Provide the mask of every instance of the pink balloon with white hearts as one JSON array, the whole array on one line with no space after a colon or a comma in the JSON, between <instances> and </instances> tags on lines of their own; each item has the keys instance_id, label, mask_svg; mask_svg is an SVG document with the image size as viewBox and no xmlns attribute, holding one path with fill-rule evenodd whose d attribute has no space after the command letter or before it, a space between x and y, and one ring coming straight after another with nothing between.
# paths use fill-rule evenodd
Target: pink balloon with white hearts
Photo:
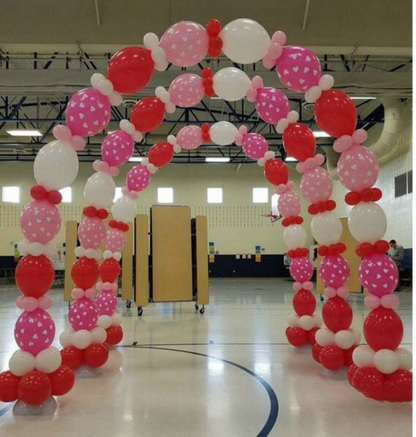
<instances>
[{"instance_id":1,"label":"pink balloon with white hearts","mask_svg":"<svg viewBox=\"0 0 416 437\"><path fill-rule=\"evenodd\" d=\"M90 330L96 326L98 315L97 308L95 304L90 299L86 297L82 297L74 302L71 306L69 310L68 317L69 322L71 326L74 331L83 330Z\"/></svg>"},{"instance_id":2,"label":"pink balloon with white hearts","mask_svg":"<svg viewBox=\"0 0 416 437\"><path fill-rule=\"evenodd\" d=\"M115 252L122 252L123 249L126 242L126 240L125 233L119 229L113 228L111 228L107 231L104 242L107 249L114 253Z\"/></svg>"},{"instance_id":3,"label":"pink balloon with white hearts","mask_svg":"<svg viewBox=\"0 0 416 437\"><path fill-rule=\"evenodd\" d=\"M97 217L85 217L81 223L78 229L78 237L82 247L86 249L97 249L100 245L104 239L106 235L106 227L103 221Z\"/></svg>"},{"instance_id":4,"label":"pink balloon with white hearts","mask_svg":"<svg viewBox=\"0 0 416 437\"><path fill-rule=\"evenodd\" d=\"M108 134L105 138L102 144L101 150L102 160L110 166L119 166L127 163L134 152L134 141L132 136L121 130L118 130Z\"/></svg>"},{"instance_id":5,"label":"pink balloon with white hearts","mask_svg":"<svg viewBox=\"0 0 416 437\"><path fill-rule=\"evenodd\" d=\"M177 106L186 108L191 107L199 103L204 97L205 91L201 77L191 73L187 73L179 76L173 80L169 88L170 100Z\"/></svg>"},{"instance_id":6,"label":"pink balloon with white hearts","mask_svg":"<svg viewBox=\"0 0 416 437\"><path fill-rule=\"evenodd\" d=\"M200 127L192 125L188 125L190 126L186 126L180 130L176 137L176 141L179 146L183 149L188 150L193 150L199 147L203 142L202 131Z\"/></svg>"},{"instance_id":7,"label":"pink balloon with white hearts","mask_svg":"<svg viewBox=\"0 0 416 437\"><path fill-rule=\"evenodd\" d=\"M331 254L324 257L321 262L319 268L319 272L320 276L326 287L329 287L337 289L345 285L349 278L350 272L350 268L348 263L344 257L340 254L332 255Z\"/></svg>"},{"instance_id":8,"label":"pink balloon with white hearts","mask_svg":"<svg viewBox=\"0 0 416 437\"><path fill-rule=\"evenodd\" d=\"M268 144L266 140L262 135L255 133L248 133L243 136L242 143L242 147L244 152L246 156L254 160L259 160L257 159L263 158L264 154L268 151Z\"/></svg>"},{"instance_id":9,"label":"pink balloon with white hearts","mask_svg":"<svg viewBox=\"0 0 416 437\"><path fill-rule=\"evenodd\" d=\"M292 259L289 269L291 276L298 282L303 283L308 281L312 278L313 272L313 267L312 263L309 258L303 257L299 257Z\"/></svg>"},{"instance_id":10,"label":"pink balloon with white hearts","mask_svg":"<svg viewBox=\"0 0 416 437\"><path fill-rule=\"evenodd\" d=\"M287 116L290 111L290 106L289 101L285 94L280 90L268 87L262 87L257 90L257 95L255 103L255 107L258 114L265 122L272 124L276 124L280 119L287 118Z\"/></svg>"},{"instance_id":11,"label":"pink balloon with white hearts","mask_svg":"<svg viewBox=\"0 0 416 437\"><path fill-rule=\"evenodd\" d=\"M303 174L300 185L301 191L304 197L311 203L315 203L322 202L328 200L331 196L333 188L333 181L328 172L318 166L311 170L308 170Z\"/></svg>"},{"instance_id":12,"label":"pink balloon with white hearts","mask_svg":"<svg viewBox=\"0 0 416 437\"><path fill-rule=\"evenodd\" d=\"M397 285L399 276L397 267L393 260L384 254L375 254L364 258L361 262L359 268L359 278L362 286L375 296L380 297L393 293Z\"/></svg>"},{"instance_id":13,"label":"pink balloon with white hearts","mask_svg":"<svg viewBox=\"0 0 416 437\"><path fill-rule=\"evenodd\" d=\"M65 111L66 123L73 135L78 135L83 137L96 135L106 127L109 122L111 114L111 106L108 97L103 95L97 90L93 88L88 88L79 91L72 96Z\"/></svg>"},{"instance_id":14,"label":"pink balloon with white hearts","mask_svg":"<svg viewBox=\"0 0 416 437\"><path fill-rule=\"evenodd\" d=\"M19 317L15 325L14 332L15 341L22 350L30 353L36 356L41 351L47 348L52 344L55 334L55 325L50 315L43 309L38 308L33 311L24 311Z\"/></svg>"},{"instance_id":15,"label":"pink balloon with white hearts","mask_svg":"<svg viewBox=\"0 0 416 437\"><path fill-rule=\"evenodd\" d=\"M102 290L99 294L96 299L96 303L98 311L99 316L103 315L107 315L111 316L115 311L117 307L117 298L112 290Z\"/></svg>"},{"instance_id":16,"label":"pink balloon with white hearts","mask_svg":"<svg viewBox=\"0 0 416 437\"><path fill-rule=\"evenodd\" d=\"M129 191L135 191L137 192L142 191L150 184L151 180L151 174L146 167L141 165L134 166L128 173L126 180L126 185Z\"/></svg>"},{"instance_id":17,"label":"pink balloon with white hearts","mask_svg":"<svg viewBox=\"0 0 416 437\"><path fill-rule=\"evenodd\" d=\"M55 237L59 231L61 226L61 219L59 211L55 205L46 200L34 200L25 206L21 214L20 222L21 228L27 240L31 242L37 242L43 244L50 242Z\"/></svg>"},{"instance_id":18,"label":"pink balloon with white hearts","mask_svg":"<svg viewBox=\"0 0 416 437\"><path fill-rule=\"evenodd\" d=\"M318 86L321 75L321 68L319 60L315 54L310 50L306 48L297 46L284 46L282 52L282 53L276 61L277 73L280 80L285 87L296 92L305 92L313 86Z\"/></svg>"},{"instance_id":19,"label":"pink balloon with white hearts","mask_svg":"<svg viewBox=\"0 0 416 437\"><path fill-rule=\"evenodd\" d=\"M185 67L194 66L204 59L208 50L209 37L204 27L197 23L189 21L182 21L173 25L165 32L160 41L160 46L165 50L167 61L176 66Z\"/></svg>"},{"instance_id":20,"label":"pink balloon with white hearts","mask_svg":"<svg viewBox=\"0 0 416 437\"><path fill-rule=\"evenodd\" d=\"M301 202L299 197L292 191L287 191L280 195L278 199L278 210L281 214L283 218L295 216L299 216L301 209Z\"/></svg>"}]
</instances>

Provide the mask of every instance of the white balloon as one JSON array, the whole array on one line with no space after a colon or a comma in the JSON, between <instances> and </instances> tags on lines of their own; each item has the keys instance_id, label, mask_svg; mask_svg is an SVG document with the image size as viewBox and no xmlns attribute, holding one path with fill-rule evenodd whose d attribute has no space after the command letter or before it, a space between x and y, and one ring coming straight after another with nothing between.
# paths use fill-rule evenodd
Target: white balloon
<instances>
[{"instance_id":1,"label":"white balloon","mask_svg":"<svg viewBox=\"0 0 416 437\"><path fill-rule=\"evenodd\" d=\"M313 317L314 321L314 327L320 327L322 324L322 319L318 316L314 315Z\"/></svg>"},{"instance_id":2,"label":"white balloon","mask_svg":"<svg viewBox=\"0 0 416 437\"><path fill-rule=\"evenodd\" d=\"M296 224L285 227L283 236L286 244L289 249L294 249L307 246L306 245L307 236L306 232L302 226Z\"/></svg>"},{"instance_id":3,"label":"white balloon","mask_svg":"<svg viewBox=\"0 0 416 437\"><path fill-rule=\"evenodd\" d=\"M73 345L73 337L74 331L72 330L65 330L60 334L59 339L60 344L64 347L71 346Z\"/></svg>"},{"instance_id":4,"label":"white balloon","mask_svg":"<svg viewBox=\"0 0 416 437\"><path fill-rule=\"evenodd\" d=\"M351 348L354 344L355 340L354 334L351 332L347 330L340 330L335 334L334 339L336 345L342 349L347 349Z\"/></svg>"},{"instance_id":5,"label":"white balloon","mask_svg":"<svg viewBox=\"0 0 416 437\"><path fill-rule=\"evenodd\" d=\"M315 239L319 244L326 245L334 244L339 242L342 234L342 225L340 219L332 212L326 212L324 213L320 213L314 216L312 220L311 225L312 234Z\"/></svg>"},{"instance_id":6,"label":"white balloon","mask_svg":"<svg viewBox=\"0 0 416 437\"><path fill-rule=\"evenodd\" d=\"M334 336L333 332L325 328L322 328L317 331L316 330L315 338L317 343L323 347L334 344Z\"/></svg>"},{"instance_id":7,"label":"white balloon","mask_svg":"<svg viewBox=\"0 0 416 437\"><path fill-rule=\"evenodd\" d=\"M34 175L37 182L48 190L58 190L70 186L77 176L79 163L76 151L67 143L59 141L54 141L47 144L41 148L36 157L34 163Z\"/></svg>"},{"instance_id":8,"label":"white balloon","mask_svg":"<svg viewBox=\"0 0 416 437\"><path fill-rule=\"evenodd\" d=\"M99 209L104 208L108 208L108 206L112 204L115 194L115 184L113 178L107 173L106 173L100 171L93 174L87 181L84 188L84 196L87 202L87 204L95 207Z\"/></svg>"},{"instance_id":9,"label":"white balloon","mask_svg":"<svg viewBox=\"0 0 416 437\"><path fill-rule=\"evenodd\" d=\"M46 349L45 349L37 354L35 360L35 367L36 369L45 373L51 373L57 370L60 366L62 362L62 358L59 350L56 347L52 346Z\"/></svg>"},{"instance_id":10,"label":"white balloon","mask_svg":"<svg viewBox=\"0 0 416 437\"><path fill-rule=\"evenodd\" d=\"M399 368L402 369L411 370L412 368L412 353L408 350L404 348L397 348L396 351L395 351L399 361Z\"/></svg>"},{"instance_id":11,"label":"white balloon","mask_svg":"<svg viewBox=\"0 0 416 437\"><path fill-rule=\"evenodd\" d=\"M80 330L76 332L75 332L73 336L73 344L76 348L81 349L85 349L92 344L92 335L90 331L84 330Z\"/></svg>"},{"instance_id":12,"label":"white balloon","mask_svg":"<svg viewBox=\"0 0 416 437\"><path fill-rule=\"evenodd\" d=\"M35 369L35 357L31 353L20 350L17 350L11 357L9 361L9 368L12 373L17 376L22 376L31 371Z\"/></svg>"},{"instance_id":13,"label":"white balloon","mask_svg":"<svg viewBox=\"0 0 416 437\"><path fill-rule=\"evenodd\" d=\"M361 345L354 349L352 357L353 357L353 361L356 366L361 367L373 367L374 356L375 352L374 351L370 346L366 345Z\"/></svg>"},{"instance_id":14,"label":"white balloon","mask_svg":"<svg viewBox=\"0 0 416 437\"><path fill-rule=\"evenodd\" d=\"M374 366L381 372L385 374L390 374L395 372L399 367L399 359L394 351L387 349L381 349L375 353L374 358Z\"/></svg>"},{"instance_id":15,"label":"white balloon","mask_svg":"<svg viewBox=\"0 0 416 437\"><path fill-rule=\"evenodd\" d=\"M299 322L300 327L306 331L307 331L311 330L314 326L315 321L314 321L313 317L306 315L300 317Z\"/></svg>"},{"instance_id":16,"label":"white balloon","mask_svg":"<svg viewBox=\"0 0 416 437\"><path fill-rule=\"evenodd\" d=\"M271 42L270 38L266 30L258 23L250 19L237 19L227 24L221 31L220 36L223 42L222 52L232 61L244 64L248 64L255 63L262 59L267 53Z\"/></svg>"},{"instance_id":17,"label":"white balloon","mask_svg":"<svg viewBox=\"0 0 416 437\"><path fill-rule=\"evenodd\" d=\"M100 315L97 321L97 325L102 328L105 329L109 328L110 327L112 322L112 318L110 316L106 315Z\"/></svg>"},{"instance_id":18,"label":"white balloon","mask_svg":"<svg viewBox=\"0 0 416 437\"><path fill-rule=\"evenodd\" d=\"M386 216L382 208L378 204L371 202L361 202L353 207L349 214L348 221L349 229L354 238L360 242L368 242L373 244L377 241L383 239L387 229L387 221Z\"/></svg>"},{"instance_id":19,"label":"white balloon","mask_svg":"<svg viewBox=\"0 0 416 437\"><path fill-rule=\"evenodd\" d=\"M292 314L294 315L289 316L288 321L288 325L291 327L299 327L299 316L295 315L297 314Z\"/></svg>"},{"instance_id":20,"label":"white balloon","mask_svg":"<svg viewBox=\"0 0 416 437\"><path fill-rule=\"evenodd\" d=\"M118 313L113 313L112 317L111 315L112 321L112 326L120 326L122 322L122 316Z\"/></svg>"},{"instance_id":21,"label":"white balloon","mask_svg":"<svg viewBox=\"0 0 416 437\"><path fill-rule=\"evenodd\" d=\"M124 195L117 199L112 208L112 213L114 220L119 221L123 221L121 222L128 223L132 222L137 214L137 208L135 200L134 200L127 196Z\"/></svg>"},{"instance_id":22,"label":"white balloon","mask_svg":"<svg viewBox=\"0 0 416 437\"><path fill-rule=\"evenodd\" d=\"M91 331L92 337L92 342L95 343L100 343L98 344L104 343L107 337L107 333L106 333L105 329L104 329L100 327L96 327Z\"/></svg>"},{"instance_id":23,"label":"white balloon","mask_svg":"<svg viewBox=\"0 0 416 437\"><path fill-rule=\"evenodd\" d=\"M250 80L247 74L237 68L232 67L228 67L218 71L213 78L213 88L216 94L223 99L231 102L240 100L246 97L247 92L251 85Z\"/></svg>"},{"instance_id":24,"label":"white balloon","mask_svg":"<svg viewBox=\"0 0 416 437\"><path fill-rule=\"evenodd\" d=\"M221 122L214 123L211 127L209 133L211 139L215 144L223 146L228 145L234 143L236 135L238 132L237 128L231 123L226 121L219 121Z\"/></svg>"}]
</instances>

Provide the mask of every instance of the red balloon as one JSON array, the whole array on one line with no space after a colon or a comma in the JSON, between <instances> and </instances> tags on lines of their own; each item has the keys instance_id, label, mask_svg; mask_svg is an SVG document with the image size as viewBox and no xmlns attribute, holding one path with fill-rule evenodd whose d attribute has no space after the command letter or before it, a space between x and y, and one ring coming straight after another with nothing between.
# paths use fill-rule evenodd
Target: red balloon
<instances>
[{"instance_id":1,"label":"red balloon","mask_svg":"<svg viewBox=\"0 0 416 437\"><path fill-rule=\"evenodd\" d=\"M335 333L341 330L348 330L352 322L353 315L352 310L350 306L346 300L338 296L336 296L327 300L322 309L322 317L325 324L331 331Z\"/></svg>"},{"instance_id":2,"label":"red balloon","mask_svg":"<svg viewBox=\"0 0 416 437\"><path fill-rule=\"evenodd\" d=\"M264 172L265 176L270 183L277 186L281 184L287 184L289 175L288 169L285 163L280 159L271 159L267 160L264 168Z\"/></svg>"},{"instance_id":3,"label":"red balloon","mask_svg":"<svg viewBox=\"0 0 416 437\"><path fill-rule=\"evenodd\" d=\"M35 370L28 373L22 377L19 383L18 388L18 398L29 405L37 405L41 404L49 398L51 394L51 382L46 374L37 370Z\"/></svg>"},{"instance_id":4,"label":"red balloon","mask_svg":"<svg viewBox=\"0 0 416 437\"><path fill-rule=\"evenodd\" d=\"M306 331L300 328L296 327L288 327L286 330L286 336L290 344L297 347L303 346L307 342L307 338Z\"/></svg>"},{"instance_id":5,"label":"red balloon","mask_svg":"<svg viewBox=\"0 0 416 437\"><path fill-rule=\"evenodd\" d=\"M48 374L51 384L51 394L55 396L60 396L64 395L70 391L74 385L75 381L75 377L73 371L68 367L62 364L56 371Z\"/></svg>"},{"instance_id":6,"label":"red balloon","mask_svg":"<svg viewBox=\"0 0 416 437\"><path fill-rule=\"evenodd\" d=\"M107 70L107 77L112 83L114 87L114 90L120 93L129 94L137 92L144 88L147 85L151 78L154 70L154 62L152 59L150 50L140 47L126 47L115 54L108 63Z\"/></svg>"},{"instance_id":7,"label":"red balloon","mask_svg":"<svg viewBox=\"0 0 416 437\"><path fill-rule=\"evenodd\" d=\"M353 386L352 384L353 378L355 374L355 372L360 368L354 364L353 364L349 366L347 372L347 378L350 385Z\"/></svg>"},{"instance_id":8,"label":"red balloon","mask_svg":"<svg viewBox=\"0 0 416 437\"><path fill-rule=\"evenodd\" d=\"M84 363L89 366L94 368L99 367L105 364L108 358L109 354L109 349L107 345L103 344L92 344L84 350Z\"/></svg>"},{"instance_id":9,"label":"red balloon","mask_svg":"<svg viewBox=\"0 0 416 437\"><path fill-rule=\"evenodd\" d=\"M83 362L83 351L73 346L67 346L60 351L62 359L62 365L74 370L78 369L82 364Z\"/></svg>"},{"instance_id":10,"label":"red balloon","mask_svg":"<svg viewBox=\"0 0 416 437\"><path fill-rule=\"evenodd\" d=\"M343 92L330 89L332 90L323 91L321 96L316 102L314 108L314 113L315 119L320 128L331 136L338 138L344 135L352 135L355 129L357 121L357 111L353 101Z\"/></svg>"},{"instance_id":11,"label":"red balloon","mask_svg":"<svg viewBox=\"0 0 416 437\"><path fill-rule=\"evenodd\" d=\"M101 264L99 269L99 273L100 277L103 282L108 282L112 283L116 281L120 273L120 266L118 262L113 258L109 258L104 260Z\"/></svg>"},{"instance_id":12,"label":"red balloon","mask_svg":"<svg viewBox=\"0 0 416 437\"><path fill-rule=\"evenodd\" d=\"M326 369L334 371L339 369L344 366L344 355L342 349L335 345L324 346L319 356L320 362Z\"/></svg>"},{"instance_id":13,"label":"red balloon","mask_svg":"<svg viewBox=\"0 0 416 437\"><path fill-rule=\"evenodd\" d=\"M291 123L285 130L283 134L283 145L287 155L295 158L300 161L304 161L309 158L315 155L316 141L312 131L306 125L299 123Z\"/></svg>"},{"instance_id":14,"label":"red balloon","mask_svg":"<svg viewBox=\"0 0 416 437\"><path fill-rule=\"evenodd\" d=\"M174 151L172 145L168 142L160 142L150 147L148 155L149 162L157 167L162 167L168 164L172 160Z\"/></svg>"},{"instance_id":15,"label":"red balloon","mask_svg":"<svg viewBox=\"0 0 416 437\"><path fill-rule=\"evenodd\" d=\"M373 350L377 351L381 349L388 349L395 350L401 343L403 336L403 325L401 320L397 313L392 309L387 309L380 306L380 307L371 311L365 320L364 325L364 335L369 345Z\"/></svg>"},{"instance_id":16,"label":"red balloon","mask_svg":"<svg viewBox=\"0 0 416 437\"><path fill-rule=\"evenodd\" d=\"M383 374L374 367L362 367L357 369L352 377L352 386L366 396L373 399L378 400L383 400L384 390L384 384L385 378Z\"/></svg>"},{"instance_id":17,"label":"red balloon","mask_svg":"<svg viewBox=\"0 0 416 437\"><path fill-rule=\"evenodd\" d=\"M85 257L80 257L73 265L71 271L71 277L76 287L78 287L84 290L94 287L99 277L99 268L98 264L96 260Z\"/></svg>"},{"instance_id":18,"label":"red balloon","mask_svg":"<svg viewBox=\"0 0 416 437\"><path fill-rule=\"evenodd\" d=\"M312 348L312 355L314 360L318 363L320 363L320 354L323 348L322 346L317 343L315 343Z\"/></svg>"},{"instance_id":19,"label":"red balloon","mask_svg":"<svg viewBox=\"0 0 416 437\"><path fill-rule=\"evenodd\" d=\"M354 351L357 346L355 345L351 347L351 348L343 350L344 356L344 365L349 366L353 365L353 360L352 355Z\"/></svg>"},{"instance_id":20,"label":"red balloon","mask_svg":"<svg viewBox=\"0 0 416 437\"><path fill-rule=\"evenodd\" d=\"M16 285L24 296L38 298L42 296L52 287L54 280L54 269L50 260L44 255L37 256L25 255L19 262L16 268L15 275Z\"/></svg>"},{"instance_id":21,"label":"red balloon","mask_svg":"<svg viewBox=\"0 0 416 437\"><path fill-rule=\"evenodd\" d=\"M389 375L385 375L385 387L384 400L391 402L412 402L412 372L406 370L400 369L395 372Z\"/></svg>"},{"instance_id":22,"label":"red balloon","mask_svg":"<svg viewBox=\"0 0 416 437\"><path fill-rule=\"evenodd\" d=\"M148 97L143 99L136 103L131 112L130 120L137 130L141 132L149 132L155 130L163 122L165 111L165 105L162 101L157 98Z\"/></svg>"},{"instance_id":23,"label":"red balloon","mask_svg":"<svg viewBox=\"0 0 416 437\"><path fill-rule=\"evenodd\" d=\"M308 290L302 289L295 293L293 300L293 306L296 313L299 317L306 315L312 316L316 308L316 300L312 293Z\"/></svg>"},{"instance_id":24,"label":"red balloon","mask_svg":"<svg viewBox=\"0 0 416 437\"><path fill-rule=\"evenodd\" d=\"M320 329L316 327L306 332L307 338L308 343L309 343L312 345L316 344L315 333Z\"/></svg>"},{"instance_id":25,"label":"red balloon","mask_svg":"<svg viewBox=\"0 0 416 437\"><path fill-rule=\"evenodd\" d=\"M0 373L0 402L12 402L18 399L18 385L20 381L21 377L15 375L10 371L7 371Z\"/></svg>"},{"instance_id":26,"label":"red balloon","mask_svg":"<svg viewBox=\"0 0 416 437\"><path fill-rule=\"evenodd\" d=\"M107 329L106 330L107 336L106 343L110 345L115 345L121 342L123 338L123 330L121 326L112 326Z\"/></svg>"}]
</instances>

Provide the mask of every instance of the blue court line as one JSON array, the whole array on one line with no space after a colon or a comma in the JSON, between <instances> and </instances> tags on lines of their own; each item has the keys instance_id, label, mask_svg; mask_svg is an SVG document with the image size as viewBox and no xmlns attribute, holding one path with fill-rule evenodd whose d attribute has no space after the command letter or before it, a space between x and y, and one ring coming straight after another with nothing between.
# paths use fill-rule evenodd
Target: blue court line
<instances>
[{"instance_id":1,"label":"blue court line","mask_svg":"<svg viewBox=\"0 0 416 437\"><path fill-rule=\"evenodd\" d=\"M4 415L13 408L14 404L14 402L13 402L11 403L10 403L4 407L4 408L0 410L0 417L2 417Z\"/></svg>"},{"instance_id":2,"label":"blue court line","mask_svg":"<svg viewBox=\"0 0 416 437\"><path fill-rule=\"evenodd\" d=\"M269 435L275 424L277 419L279 410L279 406L277 396L272 387L262 378L257 374L251 370L241 365L228 360L219 358L201 353L197 352L182 350L178 349L166 348L150 346L125 346L127 347L152 349L178 352L190 354L200 356L207 358L212 359L226 363L238 368L253 377L257 379L262 385L265 389L269 397L270 405L270 410L268 418L265 424L256 437L265 437Z\"/></svg>"}]
</instances>

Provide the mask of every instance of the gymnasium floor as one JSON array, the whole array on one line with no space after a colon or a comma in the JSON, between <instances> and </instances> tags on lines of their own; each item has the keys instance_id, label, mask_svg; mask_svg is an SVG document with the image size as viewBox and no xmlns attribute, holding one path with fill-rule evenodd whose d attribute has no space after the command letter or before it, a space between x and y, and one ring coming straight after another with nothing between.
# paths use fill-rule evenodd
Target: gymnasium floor
<instances>
[{"instance_id":1,"label":"gymnasium floor","mask_svg":"<svg viewBox=\"0 0 416 437\"><path fill-rule=\"evenodd\" d=\"M136 309L126 310L123 302L118 306L123 313L123 327L125 334L122 346L112 350L108 363L99 370L100 374L78 379L74 388L69 394L58 399L58 406L54 417L33 417L13 416L10 405L0 403L0 435L4 437L25 436L35 432L38 436L162 437L200 437L303 436L307 437L396 436L406 437L411 435L411 404L383 404L367 399L349 387L343 371L332 373L326 371L313 361L309 348L297 350L287 344L284 334L287 317L292 313L291 302L293 293L290 282L284 279L213 279L211 283L211 302L203 316L196 312L192 303L151 305L145 309L143 317L138 319ZM13 325L20 312L13 303L19 293L12 287L1 286L0 291L0 371L5 370L10 356L16 348L13 337ZM405 325L404 346L411 348L412 301L410 292L401 292L399 312ZM66 325L66 308L60 290L52 290L54 301L53 314L59 334ZM366 312L361 295L349 297L355 314L353 326L361 330Z\"/></svg>"}]
</instances>

